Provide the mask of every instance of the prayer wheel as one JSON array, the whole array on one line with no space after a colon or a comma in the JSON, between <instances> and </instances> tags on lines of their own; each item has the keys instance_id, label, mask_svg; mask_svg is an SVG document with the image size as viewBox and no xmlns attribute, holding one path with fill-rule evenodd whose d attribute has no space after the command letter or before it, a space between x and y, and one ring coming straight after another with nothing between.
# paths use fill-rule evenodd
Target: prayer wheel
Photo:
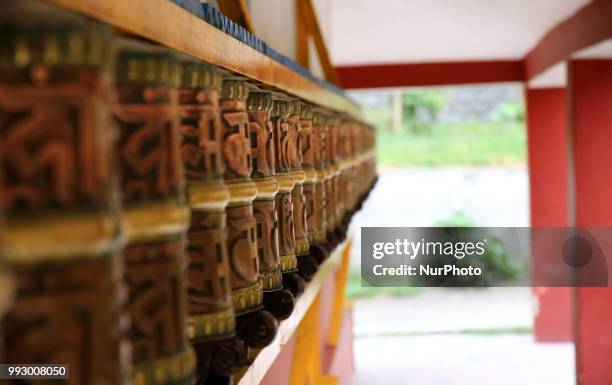
<instances>
[{"instance_id":1,"label":"prayer wheel","mask_svg":"<svg viewBox=\"0 0 612 385\"><path fill-rule=\"evenodd\" d=\"M292 196L292 191L296 183L291 175L291 164L289 159L290 143L290 126L288 122L289 110L289 100L281 95L274 95L271 116L271 120L274 132L275 152L275 178L280 188L275 199L278 216L279 250L283 283L284 287L291 291L295 298L304 291L305 282L297 273L298 264L295 252L295 229Z\"/></svg>"},{"instance_id":2,"label":"prayer wheel","mask_svg":"<svg viewBox=\"0 0 612 385\"><path fill-rule=\"evenodd\" d=\"M257 188L257 194L253 204L254 215L256 222L257 243L259 262L259 275L264 296L263 301L265 308L279 320L288 318L294 307L294 298L290 291L283 289L280 257L279 253L278 222L278 215L275 205L275 198L279 189L278 183L274 177L275 169L274 133L270 117L273 105L272 93L263 91L251 91L247 100L247 106L251 139L252 178Z\"/></svg>"},{"instance_id":3,"label":"prayer wheel","mask_svg":"<svg viewBox=\"0 0 612 385\"><path fill-rule=\"evenodd\" d=\"M57 12L52 13L42 4L36 9L31 2L5 2L0 7L3 18L0 51L0 118L1 210L6 215L1 254L14 279L15 296L2 322L3 350L2 362L9 364L70 364L70 378L62 382L71 385L121 385L128 381L129 350L124 337L126 323L121 309L124 298L122 284L121 233L116 176L111 157L115 135L109 108L111 103L114 50L111 29L81 18ZM58 380L39 380L36 384L52 384ZM25 15L30 23L21 24ZM0 284L4 296L7 288Z\"/></svg>"},{"instance_id":4,"label":"prayer wheel","mask_svg":"<svg viewBox=\"0 0 612 385\"><path fill-rule=\"evenodd\" d=\"M135 385L190 384L194 378L195 358L187 339L186 320L187 315L186 266L185 245L190 212L184 198L184 180L179 141L178 89L181 67L172 54L136 41L123 41L116 65L116 99L113 111L120 132L115 161L121 171L122 213L125 226L127 243L124 253L124 277L128 290L127 312L131 319L129 335L132 347L132 380Z\"/></svg>"},{"instance_id":5,"label":"prayer wheel","mask_svg":"<svg viewBox=\"0 0 612 385\"><path fill-rule=\"evenodd\" d=\"M230 376L245 364L247 352L241 341L232 338L235 334L235 315L232 300L229 265L226 242L226 208L229 201L229 192L223 181L225 166L222 152L223 136L219 102L222 84L221 72L212 65L189 60L182 64L181 85L178 94L181 139L180 148L187 185L187 196L192 213L188 233L187 298L188 308L187 333L197 355L197 384L204 384L209 375Z\"/></svg>"},{"instance_id":6,"label":"prayer wheel","mask_svg":"<svg viewBox=\"0 0 612 385\"><path fill-rule=\"evenodd\" d=\"M263 296L262 283L259 278L259 263L256 230L256 222L253 211L253 202L257 196L257 187L250 177L252 172L251 135L246 104L249 90L246 81L240 78L228 77L223 80L220 105L223 128L223 153L226 165L225 174L225 182L228 188L230 197L226 212L227 217L228 237L226 242L229 260L233 305L237 318L236 333L251 348L261 348L269 344L274 338L277 328L277 321L270 313L262 309Z\"/></svg>"}]
</instances>

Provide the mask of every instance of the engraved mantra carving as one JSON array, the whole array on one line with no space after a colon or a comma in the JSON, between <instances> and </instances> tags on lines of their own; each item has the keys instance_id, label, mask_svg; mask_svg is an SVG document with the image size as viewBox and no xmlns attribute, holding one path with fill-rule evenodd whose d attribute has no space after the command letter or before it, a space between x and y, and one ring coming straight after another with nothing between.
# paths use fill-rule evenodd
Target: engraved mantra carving
<instances>
[{"instance_id":1,"label":"engraved mantra carving","mask_svg":"<svg viewBox=\"0 0 612 385\"><path fill-rule=\"evenodd\" d=\"M181 152L185 167L186 176L188 180L200 180L207 177L222 176L225 168L221 151L223 139L218 97L218 91L204 90L182 89L179 93L180 112L181 120L180 131L182 135Z\"/></svg>"},{"instance_id":2,"label":"engraved mantra carving","mask_svg":"<svg viewBox=\"0 0 612 385\"><path fill-rule=\"evenodd\" d=\"M231 207L227 207L228 237L227 245L231 271L231 286L233 289L245 287L257 283L258 277L258 273L257 242L255 233L256 223L254 218L252 205L244 205L246 206Z\"/></svg>"},{"instance_id":3,"label":"engraved mantra carving","mask_svg":"<svg viewBox=\"0 0 612 385\"><path fill-rule=\"evenodd\" d=\"M225 174L226 178L240 178L249 177L251 170L250 137L250 133L248 121L248 116L245 110L245 105L244 101L231 101L227 100L221 102L222 120L225 128L224 130L223 153L226 161L227 167Z\"/></svg>"},{"instance_id":4,"label":"engraved mantra carving","mask_svg":"<svg viewBox=\"0 0 612 385\"><path fill-rule=\"evenodd\" d=\"M230 263L232 289L240 288L252 285L256 283L259 276L259 262L257 256L257 240L255 237L255 218L253 218L253 206L249 205L248 206L232 207L227 207L227 217L228 237L227 246Z\"/></svg>"},{"instance_id":5,"label":"engraved mantra carving","mask_svg":"<svg viewBox=\"0 0 612 385\"><path fill-rule=\"evenodd\" d=\"M294 227L295 235L296 239L302 239L307 237L306 209L305 203L305 199L303 191L303 184L296 184L293 189L291 193L291 200L293 204L294 222Z\"/></svg>"},{"instance_id":6,"label":"engraved mantra carving","mask_svg":"<svg viewBox=\"0 0 612 385\"><path fill-rule=\"evenodd\" d=\"M187 272L188 278L188 288L189 314L195 315L209 313L213 311L226 309L232 307L228 259L225 244L226 240L225 223L225 213L205 213L193 212L188 235L189 241L188 249L189 259Z\"/></svg>"},{"instance_id":7,"label":"engraved mantra carving","mask_svg":"<svg viewBox=\"0 0 612 385\"><path fill-rule=\"evenodd\" d=\"M255 201L253 207L254 215L256 222L257 243L260 268L260 272L270 272L279 268L280 264L278 244L278 222L274 199L268 201Z\"/></svg>"},{"instance_id":8,"label":"engraved mantra carving","mask_svg":"<svg viewBox=\"0 0 612 385\"><path fill-rule=\"evenodd\" d=\"M256 111L248 113L249 119L249 126L251 138L251 150L253 166L253 170L252 177L265 177L274 175L275 161L275 150L273 133L274 129L273 125L269 118L270 113L266 111Z\"/></svg>"},{"instance_id":9,"label":"engraved mantra carving","mask_svg":"<svg viewBox=\"0 0 612 385\"><path fill-rule=\"evenodd\" d=\"M288 155L290 144L290 126L283 117L278 117L273 119L275 148L276 160L276 169L280 172L286 172L290 170L290 165Z\"/></svg>"},{"instance_id":10,"label":"engraved mantra carving","mask_svg":"<svg viewBox=\"0 0 612 385\"><path fill-rule=\"evenodd\" d=\"M301 167L302 161L301 134L300 119L299 115L293 114L288 119L288 125L289 123L287 139L288 141L287 153L287 157L291 168L297 168Z\"/></svg>"},{"instance_id":11,"label":"engraved mantra carving","mask_svg":"<svg viewBox=\"0 0 612 385\"><path fill-rule=\"evenodd\" d=\"M293 220L293 207L290 193L278 193L276 196L276 206L278 211L279 235L279 252L281 256L290 255L294 254L295 236L295 230Z\"/></svg>"},{"instance_id":12,"label":"engraved mantra carving","mask_svg":"<svg viewBox=\"0 0 612 385\"><path fill-rule=\"evenodd\" d=\"M132 343L132 352L133 362L138 363L149 361L163 356L181 351L185 345L185 338L184 331L186 308L186 292L183 286L183 239L153 242L129 245L124 252L126 270L125 279L129 289L128 309L131 316L130 338Z\"/></svg>"},{"instance_id":13,"label":"engraved mantra carving","mask_svg":"<svg viewBox=\"0 0 612 385\"><path fill-rule=\"evenodd\" d=\"M315 135L313 126L312 121L308 120L300 120L301 127L300 140L302 148L302 152L303 156L302 161L304 166L315 167L315 165L319 163L320 156L318 143L317 139L317 135Z\"/></svg>"},{"instance_id":14,"label":"engraved mantra carving","mask_svg":"<svg viewBox=\"0 0 612 385\"><path fill-rule=\"evenodd\" d=\"M124 384L124 374L120 366L121 346L120 339L125 333L118 328L126 322L120 322L120 304L118 300L119 282L119 269L113 257L108 256L100 259L88 259L77 264L51 265L36 267L17 268L15 274L17 285L17 301L7 314L3 322L3 330L5 334L4 363L65 363L70 365L70 379L64 383L69 385ZM22 383L40 383L40 381L27 381Z\"/></svg>"},{"instance_id":15,"label":"engraved mantra carving","mask_svg":"<svg viewBox=\"0 0 612 385\"><path fill-rule=\"evenodd\" d=\"M109 158L103 140L105 133L96 132L93 111L97 90L70 84L35 86L25 85L0 87L0 138L3 184L2 208L9 214L44 209L63 209L77 206L106 205L110 196Z\"/></svg>"},{"instance_id":16,"label":"engraved mantra carving","mask_svg":"<svg viewBox=\"0 0 612 385\"><path fill-rule=\"evenodd\" d=\"M145 200L162 198L179 194L181 187L181 166L178 141L178 123L175 104L171 102L172 95L171 91L163 89L143 88L142 99L123 101L115 107L115 115L121 127L120 150L120 160L123 174L122 183L123 198L125 203L137 203ZM120 95L122 90L126 95L134 90L119 89Z\"/></svg>"}]
</instances>

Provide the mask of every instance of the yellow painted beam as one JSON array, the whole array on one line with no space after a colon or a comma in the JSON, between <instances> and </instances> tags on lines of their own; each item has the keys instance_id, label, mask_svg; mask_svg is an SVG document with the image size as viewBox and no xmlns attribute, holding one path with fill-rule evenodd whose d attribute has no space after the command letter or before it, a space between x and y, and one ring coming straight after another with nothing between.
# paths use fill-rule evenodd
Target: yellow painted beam
<instances>
[{"instance_id":1,"label":"yellow painted beam","mask_svg":"<svg viewBox=\"0 0 612 385\"><path fill-rule=\"evenodd\" d=\"M352 243L352 239L349 239L343 251L340 266L337 271L334 301L332 307L330 325L327 340L328 345L335 346L337 345L341 329L346 302L345 293L350 263L350 254Z\"/></svg>"},{"instance_id":2,"label":"yellow painted beam","mask_svg":"<svg viewBox=\"0 0 612 385\"><path fill-rule=\"evenodd\" d=\"M337 385L339 382L337 377L332 375L323 375L321 367L321 346L319 342L321 340L320 333L320 293L319 293L301 323L297 331L293 360L292 369L289 381L289 385Z\"/></svg>"}]
</instances>

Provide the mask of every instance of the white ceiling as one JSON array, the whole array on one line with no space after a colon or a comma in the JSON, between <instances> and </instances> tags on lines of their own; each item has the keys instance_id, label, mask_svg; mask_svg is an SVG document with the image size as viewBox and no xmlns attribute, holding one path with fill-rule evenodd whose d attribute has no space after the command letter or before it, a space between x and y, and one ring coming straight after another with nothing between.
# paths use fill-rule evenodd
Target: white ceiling
<instances>
[{"instance_id":1,"label":"white ceiling","mask_svg":"<svg viewBox=\"0 0 612 385\"><path fill-rule=\"evenodd\" d=\"M550 29L573 14L591 0L376 0L330 0L327 40L333 65L389 63L430 62L472 60L522 59Z\"/></svg>"}]
</instances>

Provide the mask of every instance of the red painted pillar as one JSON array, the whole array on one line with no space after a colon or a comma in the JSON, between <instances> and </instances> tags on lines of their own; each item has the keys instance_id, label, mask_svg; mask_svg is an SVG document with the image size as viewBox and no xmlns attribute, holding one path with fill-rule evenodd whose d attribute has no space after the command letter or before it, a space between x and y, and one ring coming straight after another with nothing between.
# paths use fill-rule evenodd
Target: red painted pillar
<instances>
[{"instance_id":1,"label":"red painted pillar","mask_svg":"<svg viewBox=\"0 0 612 385\"><path fill-rule=\"evenodd\" d=\"M547 89L526 89L528 148L528 161L530 184L530 210L532 227L566 227L568 223L567 152L568 154L566 92L564 88L549 88ZM534 335L537 342L572 341L571 288L557 288L535 287L533 291L536 296L538 306L534 321ZM546 258L532 261L535 266L543 264L559 263L557 256L548 255L544 252L534 250L538 247L546 247L545 241L538 244L537 233L533 233L533 255Z\"/></svg>"},{"instance_id":2,"label":"red painted pillar","mask_svg":"<svg viewBox=\"0 0 612 385\"><path fill-rule=\"evenodd\" d=\"M588 227L612 227L612 60L576 60L569 63L568 72L568 83L570 116L569 120L573 153L573 160L575 175L574 187L575 201L575 222L577 226ZM595 385L612 384L612 300L612 288L575 288L575 327L577 370L577 384L582 385ZM610 240L603 239L607 244Z\"/></svg>"}]
</instances>

